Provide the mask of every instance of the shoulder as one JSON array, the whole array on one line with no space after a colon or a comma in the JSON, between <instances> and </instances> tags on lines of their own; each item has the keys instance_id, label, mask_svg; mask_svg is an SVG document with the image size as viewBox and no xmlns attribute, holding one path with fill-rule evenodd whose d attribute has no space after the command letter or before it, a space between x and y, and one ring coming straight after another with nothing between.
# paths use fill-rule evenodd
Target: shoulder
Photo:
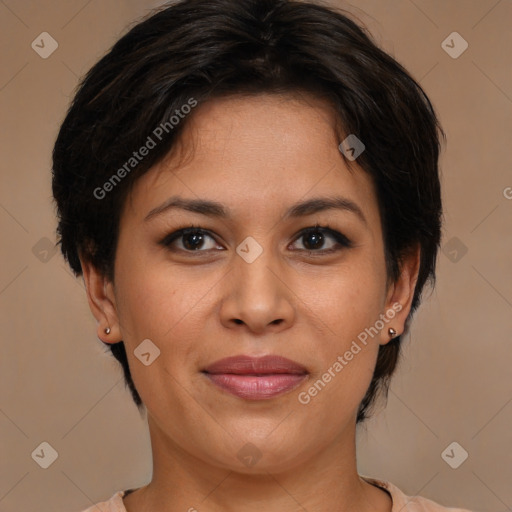
<instances>
[{"instance_id":1,"label":"shoulder","mask_svg":"<svg viewBox=\"0 0 512 512\"><path fill-rule=\"evenodd\" d=\"M99 502L84 510L81 512L126 512L126 508L124 507L123 498L125 491L117 491L111 498L105 501Z\"/></svg>"},{"instance_id":2,"label":"shoulder","mask_svg":"<svg viewBox=\"0 0 512 512\"><path fill-rule=\"evenodd\" d=\"M419 496L409 496L405 494L396 486L390 482L385 481L365 476L360 475L361 478L372 484L387 490L391 496L393 503L392 512L470 512L478 512L465 509L444 506L429 499Z\"/></svg>"}]
</instances>

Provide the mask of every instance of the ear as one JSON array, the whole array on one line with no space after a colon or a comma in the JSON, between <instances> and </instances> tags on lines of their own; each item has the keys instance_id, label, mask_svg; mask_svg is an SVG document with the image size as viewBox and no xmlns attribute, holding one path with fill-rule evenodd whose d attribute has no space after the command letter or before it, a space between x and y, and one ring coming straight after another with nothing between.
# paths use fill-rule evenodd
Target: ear
<instances>
[{"instance_id":1,"label":"ear","mask_svg":"<svg viewBox=\"0 0 512 512\"><path fill-rule=\"evenodd\" d=\"M400 268L400 274L397 280L389 284L385 306L385 314L388 319L384 329L381 330L381 344L385 344L393 338L403 334L405 327L405 323L410 311L418 276L420 265L420 259L421 251L419 243L417 246L405 253L401 261ZM391 327L398 333L391 337L387 331Z\"/></svg>"},{"instance_id":2,"label":"ear","mask_svg":"<svg viewBox=\"0 0 512 512\"><path fill-rule=\"evenodd\" d=\"M80 257L83 274L83 278L86 290L89 306L98 323L97 330L97 335L99 339L105 343L116 343L122 340L121 336L113 286L112 282L105 277L92 263ZM110 327L110 333L106 334L105 329Z\"/></svg>"}]
</instances>

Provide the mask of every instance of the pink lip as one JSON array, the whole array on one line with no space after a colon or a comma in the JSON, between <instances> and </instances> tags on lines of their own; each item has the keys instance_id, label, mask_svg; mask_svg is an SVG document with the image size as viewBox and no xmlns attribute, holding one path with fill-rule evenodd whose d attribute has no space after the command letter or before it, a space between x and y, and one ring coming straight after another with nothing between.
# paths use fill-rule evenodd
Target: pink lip
<instances>
[{"instance_id":1,"label":"pink lip","mask_svg":"<svg viewBox=\"0 0 512 512\"><path fill-rule=\"evenodd\" d=\"M289 391L297 387L308 375L307 370L301 365L281 356L272 356L254 357L242 355L226 358L218 361L209 366L203 371L210 381L222 389L236 396L246 399L259 400L271 398Z\"/></svg>"}]
</instances>

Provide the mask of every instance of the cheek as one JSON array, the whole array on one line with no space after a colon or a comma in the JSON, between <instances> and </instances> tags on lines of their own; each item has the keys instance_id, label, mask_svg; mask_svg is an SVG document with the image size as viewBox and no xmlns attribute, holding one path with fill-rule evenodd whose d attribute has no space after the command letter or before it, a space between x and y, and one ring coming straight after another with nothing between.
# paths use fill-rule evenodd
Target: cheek
<instances>
[{"instance_id":1,"label":"cheek","mask_svg":"<svg viewBox=\"0 0 512 512\"><path fill-rule=\"evenodd\" d=\"M131 265L128 260L126 265L120 266L119 279L117 286L120 299L118 306L118 311L122 324L126 330L126 343L136 343L138 338L155 338L155 342L163 342L166 335L171 337L175 331L180 329L180 325L184 323L189 324L195 308L199 306L207 288L204 281L188 277L186 272L181 272L175 268L153 265L147 260L144 265Z\"/></svg>"},{"instance_id":2,"label":"cheek","mask_svg":"<svg viewBox=\"0 0 512 512\"><path fill-rule=\"evenodd\" d=\"M194 359L194 340L201 339L201 311L204 306L206 286L204 280L183 277L187 274L165 265L151 264L149 259L143 264L138 264L129 257L119 262L116 286L119 298L118 312L123 340L125 344L132 377L136 387L143 401L150 410L166 410L171 405L165 401L172 395L174 407L178 407L183 415L185 408L178 404L186 404L190 397L182 391L178 382L185 382ZM160 350L158 357L147 366L141 363L134 353L142 341L148 339ZM166 388L170 393L161 393Z\"/></svg>"},{"instance_id":3,"label":"cheek","mask_svg":"<svg viewBox=\"0 0 512 512\"><path fill-rule=\"evenodd\" d=\"M313 388L309 388L311 397L322 394L322 398L315 400L317 407L333 400L353 408L361 401L372 378L381 339L380 333L376 333L375 326L383 310L385 286L385 276L380 265L376 265L370 258L366 262L361 257L358 264L348 265L331 276L322 278L323 286L314 289L323 290L322 295L310 296L311 317L318 317L318 325L322 327L322 342L315 344L315 353L322 367L312 378Z\"/></svg>"},{"instance_id":4,"label":"cheek","mask_svg":"<svg viewBox=\"0 0 512 512\"><path fill-rule=\"evenodd\" d=\"M169 387L169 374L177 378L180 383L188 380L195 370L196 366L218 323L215 319L215 305L219 298L218 294L222 287L222 280L229 278L222 269L205 272L201 265L184 268L148 254L142 258L125 253L119 260L118 275L116 286L119 298L118 311L123 339L127 351L133 378L137 388L147 404L153 400L152 393L157 390L158 386ZM134 355L134 351L144 339L150 339L159 349L160 353L154 364L148 367L141 365Z\"/></svg>"},{"instance_id":5,"label":"cheek","mask_svg":"<svg viewBox=\"0 0 512 512\"><path fill-rule=\"evenodd\" d=\"M346 265L338 267L328 274L314 280L314 293L303 291L305 300L329 329L328 331L331 336L337 336L339 340L345 343L349 340L355 338L365 329L373 325L382 311L385 299L385 271L378 261L371 258L355 255Z\"/></svg>"}]
</instances>

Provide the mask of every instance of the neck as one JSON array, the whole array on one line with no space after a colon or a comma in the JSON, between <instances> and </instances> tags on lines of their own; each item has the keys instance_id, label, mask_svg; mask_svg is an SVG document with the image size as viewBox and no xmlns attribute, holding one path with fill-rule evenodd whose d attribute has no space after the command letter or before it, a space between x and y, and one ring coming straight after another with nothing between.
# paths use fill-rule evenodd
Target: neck
<instances>
[{"instance_id":1,"label":"neck","mask_svg":"<svg viewBox=\"0 0 512 512\"><path fill-rule=\"evenodd\" d=\"M128 495L124 500L127 512L137 512L147 510L158 510L162 512L191 511L208 512L233 512L241 510L249 512L294 512L306 510L348 512L391 511L391 500L387 493L369 484L360 478L357 472L355 446L355 423L350 426L320 452L309 456L305 454L301 460L286 468L273 472L272 466L258 467L258 463L244 472L228 467L221 467L184 451L159 429L155 422L149 417L153 459L153 479L148 485Z\"/></svg>"}]
</instances>

